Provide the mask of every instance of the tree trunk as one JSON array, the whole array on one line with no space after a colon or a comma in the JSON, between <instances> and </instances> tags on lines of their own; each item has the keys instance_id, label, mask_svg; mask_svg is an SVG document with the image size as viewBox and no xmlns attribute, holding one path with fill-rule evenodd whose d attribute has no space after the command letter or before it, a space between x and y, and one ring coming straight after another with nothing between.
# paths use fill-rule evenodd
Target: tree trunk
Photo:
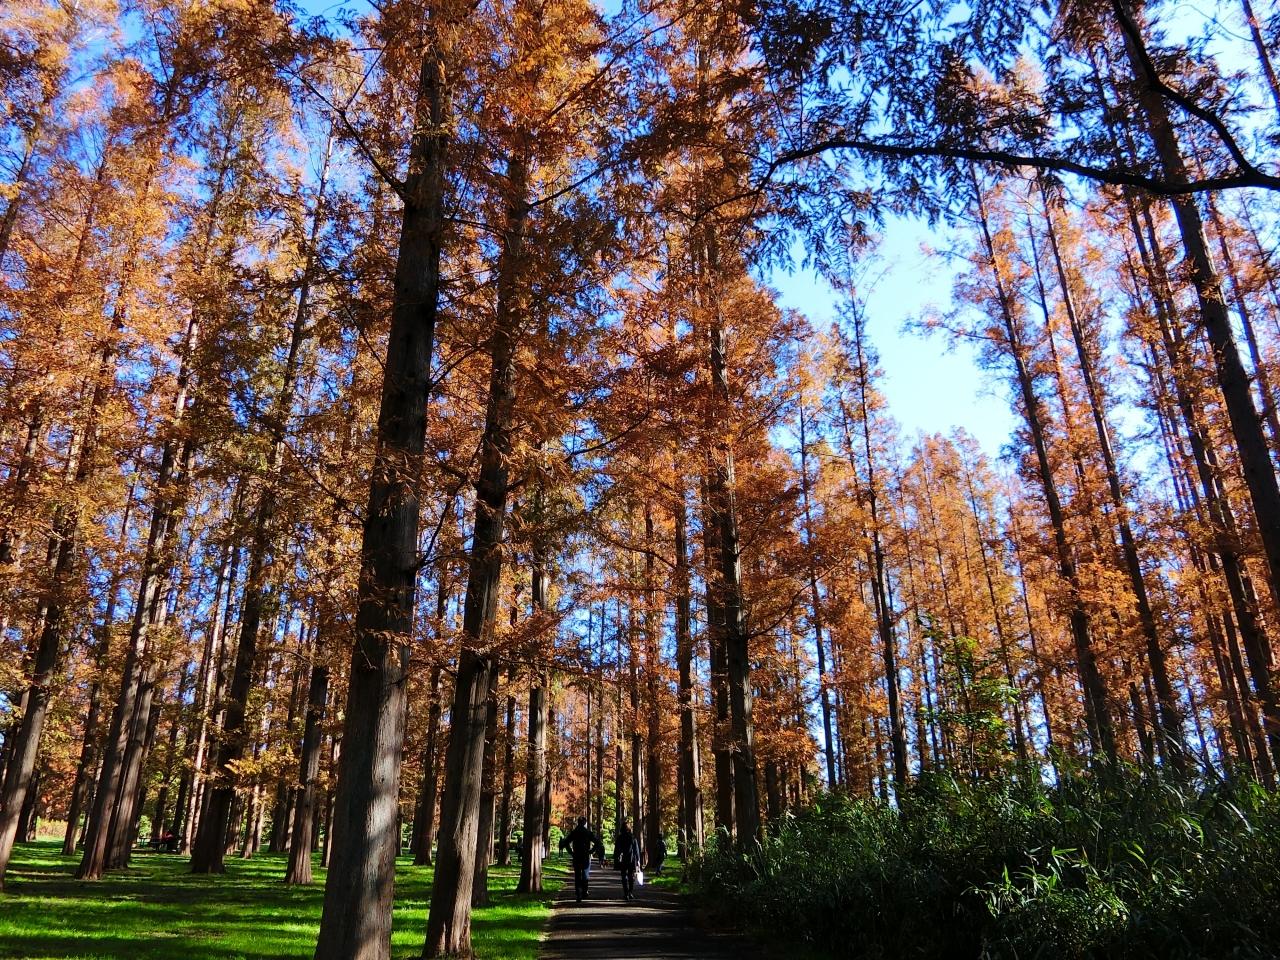
<instances>
[{"instance_id":1,"label":"tree trunk","mask_svg":"<svg viewBox=\"0 0 1280 960\"><path fill-rule=\"evenodd\" d=\"M438 767L441 708L441 681L442 669L438 662L432 665L429 684L428 718L422 775L411 838L411 849L415 865L427 865L432 864L439 775Z\"/></svg>"},{"instance_id":2,"label":"tree trunk","mask_svg":"<svg viewBox=\"0 0 1280 960\"><path fill-rule=\"evenodd\" d=\"M314 662L310 671L304 729L299 766L299 777L293 827L290 838L288 865L284 883L304 885L312 883L312 842L317 810L318 791L317 782L319 773L323 736L322 726L328 698L329 667L321 662ZM318 657L322 638L318 636L312 655Z\"/></svg>"},{"instance_id":3,"label":"tree trunk","mask_svg":"<svg viewBox=\"0 0 1280 960\"><path fill-rule=\"evenodd\" d=\"M75 586L80 574L80 529L83 507L78 504L60 506L54 518L51 545L56 544L50 591L43 601L43 622L21 720L14 736L0 794L0 889L19 827L18 819L30 786L53 692L54 676L65 640L71 606L76 603ZM115 381L115 358L136 259L131 252L121 274L109 332L92 379L93 386L78 437L72 436L68 470L73 490L84 490L95 474L103 408Z\"/></svg>"},{"instance_id":4,"label":"tree trunk","mask_svg":"<svg viewBox=\"0 0 1280 960\"><path fill-rule=\"evenodd\" d=\"M724 640L724 620L714 563L720 553L718 528L713 519L709 503L709 481L704 474L701 490L703 541L703 554L706 565L703 575L713 712L712 745L716 784L715 809L715 827L732 837L735 829L733 771L729 746L729 713L727 671Z\"/></svg>"},{"instance_id":5,"label":"tree trunk","mask_svg":"<svg viewBox=\"0 0 1280 960\"><path fill-rule=\"evenodd\" d=\"M11 242L13 230L16 224L32 162L42 134L45 110L51 101L52 90L42 104L25 138L22 157L10 188L10 198L0 219L0 268L3 263Z\"/></svg>"},{"instance_id":6,"label":"tree trunk","mask_svg":"<svg viewBox=\"0 0 1280 960\"><path fill-rule=\"evenodd\" d=\"M1252 396L1249 377L1240 358L1217 271L1210 256L1197 200L1188 195L1171 197L1193 286L1199 302L1201 323L1211 348L1217 381L1222 393L1268 567L1268 580L1274 601L1280 604L1280 488L1260 417ZM1125 0L1114 0L1113 7L1125 35L1125 49L1152 140L1168 179L1177 184L1188 180L1186 165L1164 99L1154 87L1158 77L1142 43L1140 29Z\"/></svg>"},{"instance_id":7,"label":"tree trunk","mask_svg":"<svg viewBox=\"0 0 1280 960\"><path fill-rule=\"evenodd\" d=\"M1243 11L1257 57L1277 112L1280 112L1280 82L1265 40L1261 31L1258 19L1254 11L1251 0L1242 0Z\"/></svg>"},{"instance_id":8,"label":"tree trunk","mask_svg":"<svg viewBox=\"0 0 1280 960\"><path fill-rule=\"evenodd\" d=\"M493 854L493 831L496 801L496 784L498 693L499 676L496 668L490 671L486 713L484 750L483 755L480 802L472 893L472 908L489 905L488 878L488 868Z\"/></svg>"},{"instance_id":9,"label":"tree trunk","mask_svg":"<svg viewBox=\"0 0 1280 960\"><path fill-rule=\"evenodd\" d=\"M1113 449L1099 385L1062 256L1048 196L1042 181L1038 181L1050 248L1095 429L1096 439L1104 464L1108 486L1119 530L1126 571L1136 600L1140 626L1146 645L1147 658L1155 685L1158 703L1155 728L1161 751L1176 771L1185 773L1185 745L1182 734L1183 719L1168 671L1165 654L1151 605Z\"/></svg>"},{"instance_id":10,"label":"tree trunk","mask_svg":"<svg viewBox=\"0 0 1280 960\"><path fill-rule=\"evenodd\" d=\"M1129 209L1132 230L1144 268L1151 282L1153 311L1172 378L1173 394L1183 422L1210 529L1214 532L1213 555L1217 557L1249 663L1255 694L1262 706L1267 735L1273 757L1280 757L1280 705L1270 671L1269 645L1247 579L1243 559L1236 550L1240 539L1232 508L1223 490L1220 461L1214 444L1195 401L1190 369L1194 361L1189 355L1188 344L1176 323L1171 304L1149 211L1142 209L1148 235L1145 239L1135 203ZM1263 752L1262 764L1269 764Z\"/></svg>"},{"instance_id":11,"label":"tree trunk","mask_svg":"<svg viewBox=\"0 0 1280 960\"><path fill-rule=\"evenodd\" d=\"M90 687L88 711L82 736L82 746L72 790L62 851L64 856L74 855L82 814L92 802L91 788L98 760L99 742L99 727L101 722L104 662L109 652L110 640L124 567L124 563L119 563L108 586L104 613L99 627L94 655L95 675ZM119 545L123 550L134 506L137 483L136 479L130 486L121 521L122 537Z\"/></svg>"},{"instance_id":12,"label":"tree trunk","mask_svg":"<svg viewBox=\"0 0 1280 960\"><path fill-rule=\"evenodd\" d=\"M542 842L545 801L544 796L547 786L546 730L547 712L547 693L545 672L537 671L531 676L527 719L528 737L524 807L524 822L521 847L521 866L517 892L529 893L542 892L542 863L545 853Z\"/></svg>"},{"instance_id":13,"label":"tree trunk","mask_svg":"<svg viewBox=\"0 0 1280 960\"><path fill-rule=\"evenodd\" d=\"M694 644L692 634L691 595L691 577L687 539L687 512L684 487L677 464L677 490L673 513L676 591L675 631L679 681L680 743L679 763L680 795L683 812L684 834L682 838L687 850L696 853L701 850L704 840L701 787L701 760L694 697Z\"/></svg>"},{"instance_id":14,"label":"tree trunk","mask_svg":"<svg viewBox=\"0 0 1280 960\"><path fill-rule=\"evenodd\" d=\"M438 300L449 110L442 51L429 42L420 67L415 126L403 194L404 204L369 499L363 531L357 612L334 807L325 836L330 862L315 960L386 960L389 956L397 835L400 761L405 727L407 652L412 641L420 507L418 497Z\"/></svg>"},{"instance_id":15,"label":"tree trunk","mask_svg":"<svg viewBox=\"0 0 1280 960\"><path fill-rule=\"evenodd\" d=\"M515 680L515 672L513 668L508 668L509 690L506 699L504 732L503 739L502 786L496 856L496 860L499 865L510 866L510 858L515 766L516 702L513 693L509 691Z\"/></svg>"},{"instance_id":16,"label":"tree trunk","mask_svg":"<svg viewBox=\"0 0 1280 960\"><path fill-rule=\"evenodd\" d=\"M239 639L211 784L192 854L191 865L193 873L222 873L225 869L220 838L229 826L229 816L235 789L231 771L243 756L249 731L245 728L246 710L253 684L260 669L259 635L263 613L268 604L275 540L274 518L278 508L285 441L294 403L302 343L307 333L311 277L315 255L314 250L322 219L322 207L328 172L329 150L327 145L318 186L318 196L305 252L302 278L280 385L267 416L266 430L270 446L264 483L254 515L242 607Z\"/></svg>"},{"instance_id":17,"label":"tree trunk","mask_svg":"<svg viewBox=\"0 0 1280 960\"><path fill-rule=\"evenodd\" d=\"M824 734L823 747L826 766L828 790L834 791L838 784L834 745L830 695L827 683L827 671L825 647L823 632L823 620L817 574L813 552L814 544L810 498L810 484L808 464L808 444L806 410L802 397L799 402L799 434L803 516L807 550L806 555L809 562L808 581L810 596L810 609L816 650L819 694Z\"/></svg>"},{"instance_id":18,"label":"tree trunk","mask_svg":"<svg viewBox=\"0 0 1280 960\"><path fill-rule=\"evenodd\" d=\"M870 387L861 308L855 304L853 345L860 413L863 453L866 473L865 494L869 506L871 547L871 586L878 633L881 645L884 668L891 755L895 785L898 791L904 789L908 781L907 747L902 711L893 608L887 580L888 575L883 546L879 508L879 491L871 433L871 411L867 395ZM845 404L842 397L839 405L851 467L856 467Z\"/></svg>"},{"instance_id":19,"label":"tree trunk","mask_svg":"<svg viewBox=\"0 0 1280 960\"><path fill-rule=\"evenodd\" d=\"M509 495L515 403L515 355L523 319L517 297L528 208L525 162L512 157L507 169L510 199L497 270L497 304L490 346L491 367L485 426L482 436L469 574L463 613L462 642L451 714L451 732L446 756L438 854L423 956L432 957L470 954L471 906L486 728L488 691L494 660L484 649L490 641L495 620L503 565L502 547Z\"/></svg>"}]
</instances>

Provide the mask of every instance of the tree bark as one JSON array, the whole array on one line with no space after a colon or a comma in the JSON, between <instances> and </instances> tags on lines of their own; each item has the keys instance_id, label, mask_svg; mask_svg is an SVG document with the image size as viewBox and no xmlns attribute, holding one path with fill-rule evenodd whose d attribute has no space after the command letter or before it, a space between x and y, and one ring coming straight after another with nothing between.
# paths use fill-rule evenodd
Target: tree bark
<instances>
[{"instance_id":1,"label":"tree bark","mask_svg":"<svg viewBox=\"0 0 1280 960\"><path fill-rule=\"evenodd\" d=\"M54 518L51 546L56 544L50 591L43 601L43 622L21 719L10 749L0 796L0 889L19 828L19 817L30 786L53 693L52 685L69 624L70 607L75 603L74 585L80 574L82 504L61 505ZM114 366L136 259L136 250L130 253L119 279L120 287L112 314L111 326L92 378L92 389L80 428L72 439L68 471L74 491L84 491L97 469L97 452L104 406L115 381Z\"/></svg>"},{"instance_id":2,"label":"tree bark","mask_svg":"<svg viewBox=\"0 0 1280 960\"><path fill-rule=\"evenodd\" d=\"M818 684L824 736L823 750L826 766L828 790L834 791L838 785L834 744L830 694L827 683L827 671L822 612L814 552L814 539L810 498L810 485L808 465L808 444L806 410L802 397L799 402L799 436L803 517L809 567L807 572L810 597L810 607L817 659Z\"/></svg>"},{"instance_id":3,"label":"tree bark","mask_svg":"<svg viewBox=\"0 0 1280 960\"><path fill-rule=\"evenodd\" d=\"M679 681L680 741L679 767L680 775L680 795L683 812L682 821L685 827L683 839L687 851L699 852L704 844L704 829L702 812L700 748L694 699L694 644L692 634L691 595L691 577L687 539L687 514L684 485L676 465L677 486L673 513L676 592L675 631Z\"/></svg>"},{"instance_id":4,"label":"tree bark","mask_svg":"<svg viewBox=\"0 0 1280 960\"><path fill-rule=\"evenodd\" d=\"M547 712L546 674L538 670L531 676L527 718L528 742L520 873L517 889L520 893L542 892L542 863L545 853L542 842L545 801L544 796L547 786L546 730Z\"/></svg>"},{"instance_id":5,"label":"tree bark","mask_svg":"<svg viewBox=\"0 0 1280 960\"><path fill-rule=\"evenodd\" d=\"M88 711L82 736L82 745L69 805L62 852L65 857L74 855L77 844L77 837L81 832L81 818L87 807L92 804L92 789L99 750L99 731L102 711L104 662L109 650L120 586L124 573L124 562L119 562L107 588L105 609L98 629L94 655L95 677L90 686ZM137 483L136 479L130 486L121 521L122 534L119 546L123 553L135 501Z\"/></svg>"},{"instance_id":6,"label":"tree bark","mask_svg":"<svg viewBox=\"0 0 1280 960\"><path fill-rule=\"evenodd\" d=\"M1280 603L1280 488L1260 417L1250 389L1250 380L1238 353L1218 274L1209 252L1200 211L1193 196L1178 196L1171 199L1193 285L1199 302L1202 327L1210 344L1217 381L1221 390L1269 572L1268 580L1274 602ZM1188 172L1165 101L1156 88L1155 68L1141 43L1141 33L1126 0L1114 0L1113 7L1125 36L1125 50L1147 121L1148 130L1166 174L1173 183L1187 183Z\"/></svg>"},{"instance_id":7,"label":"tree bark","mask_svg":"<svg viewBox=\"0 0 1280 960\"><path fill-rule=\"evenodd\" d=\"M442 51L431 41L423 55L419 74L415 126L402 198L404 202L369 499L363 529L357 612L334 807L326 833L329 864L315 960L389 960L395 858L399 850L398 817L400 760L405 727L407 654L412 637L420 514L419 489L431 377L430 367L438 307L449 108Z\"/></svg>"},{"instance_id":8,"label":"tree bark","mask_svg":"<svg viewBox=\"0 0 1280 960\"><path fill-rule=\"evenodd\" d=\"M480 801L472 892L472 908L483 907L489 905L488 878L488 868L492 859L494 840L493 835L496 801L496 783L498 696L499 672L494 668L490 673L486 712L484 750L483 754Z\"/></svg>"},{"instance_id":9,"label":"tree bark","mask_svg":"<svg viewBox=\"0 0 1280 960\"><path fill-rule=\"evenodd\" d=\"M464 603L462 638L451 716L451 732L446 756L438 854L423 954L425 958L471 953L471 909L490 678L496 664L486 649L495 622L503 565L502 549L510 489L510 472L515 410L515 355L523 319L518 296L528 208L525 161L512 157L507 170L510 198L499 257L495 321L489 344L491 371L475 498L476 503L467 590Z\"/></svg>"},{"instance_id":10,"label":"tree bark","mask_svg":"<svg viewBox=\"0 0 1280 960\"><path fill-rule=\"evenodd\" d=\"M306 885L312 883L312 841L316 818L318 794L317 782L319 773L323 736L322 726L328 698L329 668L327 664L317 661L312 664L308 684L307 702L299 765L299 777L293 827L290 837L288 865L285 880L286 884ZM317 641L313 646L313 657L319 656L322 638L318 636Z\"/></svg>"},{"instance_id":11,"label":"tree bark","mask_svg":"<svg viewBox=\"0 0 1280 960\"><path fill-rule=\"evenodd\" d=\"M714 521L709 504L709 482L705 474L701 486L703 542L705 603L714 722L712 733L712 746L716 783L715 810L715 827L732 837L735 829L733 772L729 744L729 712L727 670L724 639L724 620L714 563L720 553L718 528Z\"/></svg>"},{"instance_id":12,"label":"tree bark","mask_svg":"<svg viewBox=\"0 0 1280 960\"><path fill-rule=\"evenodd\" d=\"M429 685L428 717L422 774L411 837L411 849L415 865L430 865L433 859L434 835L438 788L438 767L441 708L441 683L442 669L439 663L434 663L431 670Z\"/></svg>"},{"instance_id":13,"label":"tree bark","mask_svg":"<svg viewBox=\"0 0 1280 960\"><path fill-rule=\"evenodd\" d=\"M496 860L499 865L510 866L511 833L512 825L512 807L514 794L516 713L516 700L509 687L515 683L515 668L508 668L509 691L506 697L503 742L502 785L496 853Z\"/></svg>"}]
</instances>

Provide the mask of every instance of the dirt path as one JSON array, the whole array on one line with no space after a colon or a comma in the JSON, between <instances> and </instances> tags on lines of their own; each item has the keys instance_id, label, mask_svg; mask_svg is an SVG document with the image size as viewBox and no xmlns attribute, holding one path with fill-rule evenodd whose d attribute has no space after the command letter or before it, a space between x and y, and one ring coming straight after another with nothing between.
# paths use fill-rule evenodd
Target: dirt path
<instances>
[{"instance_id":1,"label":"dirt path","mask_svg":"<svg viewBox=\"0 0 1280 960\"><path fill-rule=\"evenodd\" d=\"M750 960L752 955L739 941L710 934L700 929L679 895L648 885L637 889L635 901L623 902L619 874L607 867L593 870L590 896L580 905L574 901L572 878L567 879L565 891L557 902L548 926L541 953L542 960L649 960Z\"/></svg>"}]
</instances>

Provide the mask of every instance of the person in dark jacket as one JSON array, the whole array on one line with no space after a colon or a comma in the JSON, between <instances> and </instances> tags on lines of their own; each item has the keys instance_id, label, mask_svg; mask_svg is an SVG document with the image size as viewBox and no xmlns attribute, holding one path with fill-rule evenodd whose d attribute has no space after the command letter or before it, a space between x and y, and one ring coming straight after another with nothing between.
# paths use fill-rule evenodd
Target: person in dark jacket
<instances>
[{"instance_id":1,"label":"person in dark jacket","mask_svg":"<svg viewBox=\"0 0 1280 960\"><path fill-rule=\"evenodd\" d=\"M602 841L589 827L585 817L580 817L575 828L561 838L559 845L561 851L569 850L574 876L576 902L581 903L588 893L591 859L594 852L602 855L603 849Z\"/></svg>"},{"instance_id":2,"label":"person in dark jacket","mask_svg":"<svg viewBox=\"0 0 1280 960\"><path fill-rule=\"evenodd\" d=\"M652 854L650 865L655 875L661 875L665 859L667 855L667 850L664 839L660 834L657 839L657 845Z\"/></svg>"},{"instance_id":3,"label":"person in dark jacket","mask_svg":"<svg viewBox=\"0 0 1280 960\"><path fill-rule=\"evenodd\" d=\"M634 900L634 886L640 859L640 849L638 841L624 820L620 821L615 841L614 864L621 874L624 900Z\"/></svg>"}]
</instances>

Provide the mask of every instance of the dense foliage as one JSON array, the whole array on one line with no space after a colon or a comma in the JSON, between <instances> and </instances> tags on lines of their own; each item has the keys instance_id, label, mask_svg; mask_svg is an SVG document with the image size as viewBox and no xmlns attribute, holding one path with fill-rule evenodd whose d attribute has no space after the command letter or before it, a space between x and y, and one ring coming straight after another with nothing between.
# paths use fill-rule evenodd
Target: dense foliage
<instances>
[{"instance_id":1,"label":"dense foliage","mask_svg":"<svg viewBox=\"0 0 1280 960\"><path fill-rule=\"evenodd\" d=\"M975 785L938 775L924 779L896 809L877 800L831 796L785 820L748 856L722 844L704 858L693 871L699 890L741 923L791 942L809 942L819 954L876 958L935 957L1045 958L1126 957L1272 957L1280 945L1280 919L1274 907L1280 888L1280 801L1252 784L1179 785L1159 776L1126 773L1100 777L1075 776L1049 787L1032 775Z\"/></svg>"}]
</instances>

